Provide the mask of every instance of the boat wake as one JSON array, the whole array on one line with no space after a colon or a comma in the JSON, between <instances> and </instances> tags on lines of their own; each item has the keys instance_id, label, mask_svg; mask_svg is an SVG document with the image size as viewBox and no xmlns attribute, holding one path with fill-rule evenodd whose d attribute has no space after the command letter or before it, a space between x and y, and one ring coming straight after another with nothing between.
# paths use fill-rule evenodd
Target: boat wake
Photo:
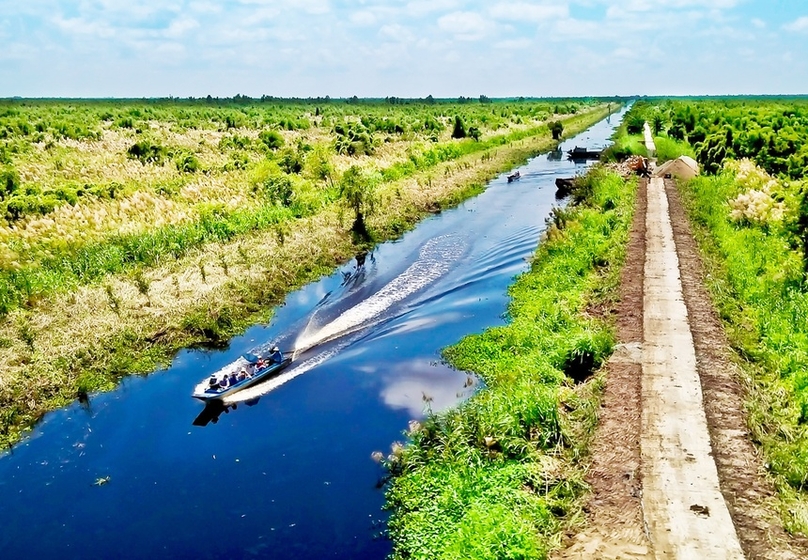
<instances>
[{"instance_id":1,"label":"boat wake","mask_svg":"<svg viewBox=\"0 0 808 560\"><path fill-rule=\"evenodd\" d=\"M402 273L369 297L339 314L335 319L321 323L321 319L333 306L318 306L307 322L306 326L298 336L293 347L293 358L310 353L311 349L336 340L335 344L291 367L278 376L229 396L224 400L225 404L245 401L264 395L332 358L365 336L369 329L404 313L407 308L397 305L432 284L451 270L467 249L468 244L461 236L447 235L431 239L420 250L417 260Z\"/></svg>"},{"instance_id":2,"label":"boat wake","mask_svg":"<svg viewBox=\"0 0 808 560\"><path fill-rule=\"evenodd\" d=\"M309 323L309 327L301 333L295 344L294 352L302 352L318 345L366 327L368 322L380 316L394 305L429 285L448 272L463 252L464 244L459 236L442 236L428 241L420 250L419 258L401 274L375 294L357 305L344 312L334 320L312 331L313 320Z\"/></svg>"}]
</instances>

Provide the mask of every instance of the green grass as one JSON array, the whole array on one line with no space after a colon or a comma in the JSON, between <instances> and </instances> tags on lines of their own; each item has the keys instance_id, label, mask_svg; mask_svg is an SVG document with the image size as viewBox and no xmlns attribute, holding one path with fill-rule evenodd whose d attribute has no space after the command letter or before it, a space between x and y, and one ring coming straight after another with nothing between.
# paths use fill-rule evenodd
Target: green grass
<instances>
[{"instance_id":1,"label":"green grass","mask_svg":"<svg viewBox=\"0 0 808 560\"><path fill-rule=\"evenodd\" d=\"M647 157L648 153L641 135L627 135L623 129L620 129L614 139L614 143L604 151L603 158L604 161L621 161L631 156L637 155Z\"/></svg>"},{"instance_id":2,"label":"green grass","mask_svg":"<svg viewBox=\"0 0 808 560\"><path fill-rule=\"evenodd\" d=\"M579 205L565 211L564 228L551 227L530 269L510 288L509 324L467 337L444 353L454 366L480 374L487 387L458 408L429 418L410 434L410 443L395 450L387 461L393 475L387 498L393 513L389 526L394 545L394 558L457 559L543 558L560 543L560 532L580 516L580 497L584 494L583 464L588 442L595 425L601 380L597 375L579 386L568 376L594 372L611 352L614 341L612 325L584 313L593 303L607 301L615 294L633 209L635 187L616 176L597 170L589 181L588 197Z\"/></svg>"},{"instance_id":3,"label":"green grass","mask_svg":"<svg viewBox=\"0 0 808 560\"><path fill-rule=\"evenodd\" d=\"M256 192L256 204L238 209L209 208L195 222L168 226L138 234L115 235L90 243L69 245L58 239L44 240L27 253L28 263L17 269L0 269L0 317L21 306L32 305L55 293L62 293L99 280L111 274L126 272L136 268L157 266L162 262L183 257L190 251L212 242L225 242L246 234L266 230L301 217L309 216L335 202L338 196L336 189L314 184L304 179L295 177L290 205L277 203L269 193ZM494 136L483 142L468 140L440 143L419 154L413 153L408 160L396 163L380 171L382 182L389 184L431 168L443 162L453 161L469 154L489 151L501 146L510 146L524 139L550 134L547 125ZM599 112L565 117L564 123L571 132L579 131L606 112ZM265 179L267 163L256 165L253 171L258 187ZM413 224L417 218L414 214L406 224L381 233L385 236L399 234ZM479 191L482 186L477 185L449 201L454 203ZM535 150L528 149L512 159L514 165L535 154Z\"/></svg>"},{"instance_id":4,"label":"green grass","mask_svg":"<svg viewBox=\"0 0 808 560\"><path fill-rule=\"evenodd\" d=\"M793 532L808 534L808 510L806 488L808 481L808 296L803 279L802 256L787 228L737 225L729 220L728 201L736 196L739 189L730 173L724 172L718 176L697 178L684 186L683 191L709 273L707 285L724 321L731 343L738 352L749 390L748 420L753 440L761 446L769 472L773 477L784 500L782 510L786 527Z\"/></svg>"},{"instance_id":5,"label":"green grass","mask_svg":"<svg viewBox=\"0 0 808 560\"><path fill-rule=\"evenodd\" d=\"M695 159L695 151L687 142L681 141L665 136L656 136L654 140L656 150L657 164L661 164L679 157L685 155Z\"/></svg>"}]
</instances>

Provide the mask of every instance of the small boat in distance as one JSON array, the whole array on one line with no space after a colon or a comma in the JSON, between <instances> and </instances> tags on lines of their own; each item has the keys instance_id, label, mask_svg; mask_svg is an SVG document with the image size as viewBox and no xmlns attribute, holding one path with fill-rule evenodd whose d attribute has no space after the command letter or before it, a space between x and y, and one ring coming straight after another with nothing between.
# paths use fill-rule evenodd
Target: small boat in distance
<instances>
[{"instance_id":1,"label":"small boat in distance","mask_svg":"<svg viewBox=\"0 0 808 560\"><path fill-rule=\"evenodd\" d=\"M256 384L267 378L272 377L291 364L292 358L284 356L277 347L273 347L269 355L264 357L251 353L246 353L231 367L212 374L207 380L200 383L195 389L192 396L204 401L221 400L229 395Z\"/></svg>"},{"instance_id":2,"label":"small boat in distance","mask_svg":"<svg viewBox=\"0 0 808 560\"><path fill-rule=\"evenodd\" d=\"M519 171L516 171L516 172L507 176L507 182L510 183L516 180L520 179L521 175Z\"/></svg>"},{"instance_id":3,"label":"small boat in distance","mask_svg":"<svg viewBox=\"0 0 808 560\"><path fill-rule=\"evenodd\" d=\"M594 159L599 159L603 150L590 150L585 147L581 147L575 146L573 150L567 150L568 160L579 161Z\"/></svg>"}]
</instances>

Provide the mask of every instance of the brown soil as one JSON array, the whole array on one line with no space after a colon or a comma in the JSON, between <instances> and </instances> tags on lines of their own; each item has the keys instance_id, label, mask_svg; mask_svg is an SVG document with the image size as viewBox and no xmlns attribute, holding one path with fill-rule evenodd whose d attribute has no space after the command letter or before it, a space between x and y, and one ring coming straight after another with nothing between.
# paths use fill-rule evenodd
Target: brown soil
<instances>
[{"instance_id":1,"label":"brown soil","mask_svg":"<svg viewBox=\"0 0 808 560\"><path fill-rule=\"evenodd\" d=\"M767 559L808 558L808 543L789 536L783 529L772 506L774 490L764 475L763 462L749 438L743 405L744 393L722 325L704 286L702 265L684 208L674 182L666 179L665 184L669 203L671 219L680 265L681 280L697 357L697 367L701 382L713 453L718 470L722 493L729 509L746 556L751 559Z\"/></svg>"},{"instance_id":2,"label":"brown soil","mask_svg":"<svg viewBox=\"0 0 808 560\"><path fill-rule=\"evenodd\" d=\"M606 382L598 429L592 445L592 464L586 479L593 491L586 507L588 528L570 539L566 548L555 555L557 559L612 558L646 558L651 551L644 529L640 495L641 376L641 345L643 338L643 296L645 253L646 185L644 179L640 186L625 263L621 278L620 299L617 309L617 330L619 346L606 368Z\"/></svg>"}]
</instances>

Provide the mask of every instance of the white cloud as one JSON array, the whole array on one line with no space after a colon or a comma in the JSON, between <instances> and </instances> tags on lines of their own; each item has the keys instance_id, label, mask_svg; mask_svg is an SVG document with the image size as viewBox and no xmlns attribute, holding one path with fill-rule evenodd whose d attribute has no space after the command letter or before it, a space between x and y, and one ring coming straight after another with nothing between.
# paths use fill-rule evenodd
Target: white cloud
<instances>
[{"instance_id":1,"label":"white cloud","mask_svg":"<svg viewBox=\"0 0 808 560\"><path fill-rule=\"evenodd\" d=\"M262 25L275 20L280 16L280 10L274 7L262 7L257 9L252 10L242 18L242 24L246 26L257 26Z\"/></svg>"},{"instance_id":2,"label":"white cloud","mask_svg":"<svg viewBox=\"0 0 808 560\"><path fill-rule=\"evenodd\" d=\"M606 33L608 33L608 28L599 22L570 18L556 22L555 27L556 34L553 37L554 40L562 40L572 38L578 39L583 38L593 39L602 37Z\"/></svg>"},{"instance_id":3,"label":"white cloud","mask_svg":"<svg viewBox=\"0 0 808 560\"><path fill-rule=\"evenodd\" d=\"M808 31L808 16L803 16L790 23L783 26L785 30L796 32L803 32Z\"/></svg>"},{"instance_id":4,"label":"white cloud","mask_svg":"<svg viewBox=\"0 0 808 560\"><path fill-rule=\"evenodd\" d=\"M349 18L351 22L357 25L362 26L370 26L374 25L377 21L377 17L370 11L364 10L365 11L354 12Z\"/></svg>"},{"instance_id":5,"label":"white cloud","mask_svg":"<svg viewBox=\"0 0 808 560\"><path fill-rule=\"evenodd\" d=\"M638 60L642 58L645 54L638 49L634 49L625 47L621 47L616 49L612 52L612 56L616 58L628 60Z\"/></svg>"},{"instance_id":6,"label":"white cloud","mask_svg":"<svg viewBox=\"0 0 808 560\"><path fill-rule=\"evenodd\" d=\"M165 36L172 38L180 38L189 31L199 27L199 23L195 19L189 18L180 18L173 21L165 32Z\"/></svg>"},{"instance_id":7,"label":"white cloud","mask_svg":"<svg viewBox=\"0 0 808 560\"><path fill-rule=\"evenodd\" d=\"M53 20L56 26L67 33L73 35L81 35L94 36L106 39L116 36L116 30L105 22L93 21L88 21L82 18L64 18L60 16Z\"/></svg>"},{"instance_id":8,"label":"white cloud","mask_svg":"<svg viewBox=\"0 0 808 560\"><path fill-rule=\"evenodd\" d=\"M445 12L456 8L461 4L456 0L414 0L407 4L404 12L409 15L418 17L437 12Z\"/></svg>"},{"instance_id":9,"label":"white cloud","mask_svg":"<svg viewBox=\"0 0 808 560\"><path fill-rule=\"evenodd\" d=\"M556 18L567 18L569 15L569 7L566 3L540 4L522 2L512 3L506 3L502 2L494 5L490 10L492 17L503 20L516 21L540 22Z\"/></svg>"},{"instance_id":10,"label":"white cloud","mask_svg":"<svg viewBox=\"0 0 808 560\"><path fill-rule=\"evenodd\" d=\"M388 24L381 27L379 31L379 34L389 39L400 42L412 42L417 39L411 30L399 24Z\"/></svg>"},{"instance_id":11,"label":"white cloud","mask_svg":"<svg viewBox=\"0 0 808 560\"><path fill-rule=\"evenodd\" d=\"M190 95L272 94L277 95L455 95L484 92L488 95L553 95L648 92L652 90L706 93L805 91L808 87L808 64L798 53L793 32L808 33L808 18L794 13L789 24L775 23L776 14L755 15L738 7L749 0L467 0L363 0L353 3L319 0L147 0L126 3L119 0L48 0L22 1L0 0L0 95L114 95L135 96L168 93ZM781 56L792 49L794 72L783 74ZM693 68L688 81L669 81L676 68ZM138 68L138 80L131 80L120 68Z\"/></svg>"},{"instance_id":12,"label":"white cloud","mask_svg":"<svg viewBox=\"0 0 808 560\"><path fill-rule=\"evenodd\" d=\"M492 25L488 20L478 13L474 12L454 12L443 16L438 21L438 27L444 31L453 34L456 39L466 41L473 41L481 39L488 35L492 30Z\"/></svg>"},{"instance_id":13,"label":"white cloud","mask_svg":"<svg viewBox=\"0 0 808 560\"><path fill-rule=\"evenodd\" d=\"M630 11L646 11L666 9L670 8L677 9L691 8L722 9L733 8L739 4L740 0L635 0L619 1L609 0L611 4L621 6Z\"/></svg>"},{"instance_id":14,"label":"white cloud","mask_svg":"<svg viewBox=\"0 0 808 560\"><path fill-rule=\"evenodd\" d=\"M533 45L533 40L526 38L522 38L518 39L510 39L499 42L494 44L494 47L498 49L511 50L523 50L528 48Z\"/></svg>"}]
</instances>

